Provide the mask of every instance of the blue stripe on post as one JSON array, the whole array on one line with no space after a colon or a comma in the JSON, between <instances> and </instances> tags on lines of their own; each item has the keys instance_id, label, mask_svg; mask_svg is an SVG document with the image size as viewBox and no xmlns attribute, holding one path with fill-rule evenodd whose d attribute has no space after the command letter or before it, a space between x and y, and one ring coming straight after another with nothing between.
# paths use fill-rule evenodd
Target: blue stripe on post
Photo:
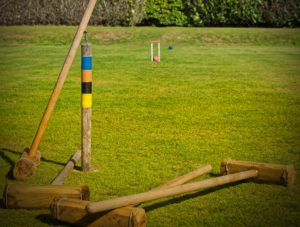
<instances>
[{"instance_id":1,"label":"blue stripe on post","mask_svg":"<svg viewBox=\"0 0 300 227\"><path fill-rule=\"evenodd\" d=\"M82 65L82 70L92 70L92 56L82 56L81 67Z\"/></svg>"}]
</instances>

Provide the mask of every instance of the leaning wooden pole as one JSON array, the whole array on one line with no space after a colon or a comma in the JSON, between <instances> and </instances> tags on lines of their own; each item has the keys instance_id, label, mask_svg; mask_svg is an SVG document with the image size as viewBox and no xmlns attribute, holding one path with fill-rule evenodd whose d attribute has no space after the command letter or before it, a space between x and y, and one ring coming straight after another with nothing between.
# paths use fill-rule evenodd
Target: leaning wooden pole
<instances>
[{"instance_id":1,"label":"leaning wooden pole","mask_svg":"<svg viewBox=\"0 0 300 227\"><path fill-rule=\"evenodd\" d=\"M78 150L69 160L65 166L62 170L56 177L52 182L51 184L54 185L62 185L69 174L73 169L75 166L76 162L80 159L81 155L81 150Z\"/></svg>"},{"instance_id":2,"label":"leaning wooden pole","mask_svg":"<svg viewBox=\"0 0 300 227\"><path fill-rule=\"evenodd\" d=\"M82 53L81 62L81 70L82 94L81 98L82 102L82 129L81 142L82 146L81 165L83 171L91 171L91 132L92 104L92 49L91 44L88 43L86 38L86 42L81 45L81 55Z\"/></svg>"},{"instance_id":3,"label":"leaning wooden pole","mask_svg":"<svg viewBox=\"0 0 300 227\"><path fill-rule=\"evenodd\" d=\"M71 66L82 38L83 34L87 27L89 20L91 16L97 0L90 0L88 4L80 24L72 44L59 75L51 96L48 103L35 136L31 146L30 150L27 155L28 160L34 160L36 156L39 145L47 127L50 118L62 89L66 78ZM14 168L14 177L18 179L27 179L31 177L35 173L24 176L23 171L24 173L24 164L17 162Z\"/></svg>"},{"instance_id":4,"label":"leaning wooden pole","mask_svg":"<svg viewBox=\"0 0 300 227\"><path fill-rule=\"evenodd\" d=\"M137 204L154 200L162 198L181 194L194 192L226 184L243 180L251 178L254 178L258 176L258 170L249 170L243 172L232 174L202 181L176 186L171 188L155 190L133 195L125 196L119 198L102 201L89 203L87 206L87 211L90 213L95 213L115 209L121 207L127 206L131 204Z\"/></svg>"}]
</instances>

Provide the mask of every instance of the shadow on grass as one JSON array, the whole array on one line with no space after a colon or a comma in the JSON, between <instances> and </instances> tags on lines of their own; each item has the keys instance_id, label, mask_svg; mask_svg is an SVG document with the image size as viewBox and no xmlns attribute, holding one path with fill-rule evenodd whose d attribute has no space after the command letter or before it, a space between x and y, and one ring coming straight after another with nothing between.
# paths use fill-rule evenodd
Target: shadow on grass
<instances>
[{"instance_id":1,"label":"shadow on grass","mask_svg":"<svg viewBox=\"0 0 300 227\"><path fill-rule=\"evenodd\" d=\"M64 166L66 163L55 161L51 160L41 157L41 161L42 161L58 165L60 165ZM0 148L0 152L8 152L19 155L20 157L23 152L22 153L6 148ZM29 151L29 148L25 148L24 151L24 152ZM15 162L13 161L12 160L13 164L13 166ZM11 164L10 162L9 164Z\"/></svg>"},{"instance_id":2,"label":"shadow on grass","mask_svg":"<svg viewBox=\"0 0 300 227\"><path fill-rule=\"evenodd\" d=\"M13 168L15 164L15 161L13 160L4 153L8 152L19 156L18 159L22 154L23 152L21 153L17 151L11 149L5 148L0 148L0 157L11 166L7 174L6 173L6 178L11 180L16 179L13 176ZM51 160L41 157L41 161L58 165L65 166L66 163ZM29 151L29 148L25 148L24 151L25 152Z\"/></svg>"},{"instance_id":3,"label":"shadow on grass","mask_svg":"<svg viewBox=\"0 0 300 227\"><path fill-rule=\"evenodd\" d=\"M50 214L41 214L37 216L36 215L36 219L40 221L45 224L49 225L50 226L72 226L64 222L62 222L53 218L52 218Z\"/></svg>"},{"instance_id":4,"label":"shadow on grass","mask_svg":"<svg viewBox=\"0 0 300 227\"><path fill-rule=\"evenodd\" d=\"M183 201L195 198L199 196L204 196L211 193L219 190L225 188L231 187L245 182L235 182L233 183L232 183L216 187L202 191L189 194L171 199L157 203L147 206L143 207L145 210L147 212L163 207L174 204L179 203Z\"/></svg>"}]
</instances>

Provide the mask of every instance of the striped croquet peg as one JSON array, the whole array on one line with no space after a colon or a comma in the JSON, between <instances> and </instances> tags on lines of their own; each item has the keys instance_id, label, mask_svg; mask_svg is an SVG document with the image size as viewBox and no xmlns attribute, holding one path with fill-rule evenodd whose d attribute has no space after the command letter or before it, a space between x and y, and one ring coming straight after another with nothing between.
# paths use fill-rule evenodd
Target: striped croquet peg
<instances>
[{"instance_id":1,"label":"striped croquet peg","mask_svg":"<svg viewBox=\"0 0 300 227\"><path fill-rule=\"evenodd\" d=\"M82 171L91 171L91 128L92 106L92 49L91 45L87 41L81 45L81 51L82 55L81 66L81 72L82 78L81 76L82 88L82 99L81 97L82 105L82 153L81 157L82 161Z\"/></svg>"}]
</instances>

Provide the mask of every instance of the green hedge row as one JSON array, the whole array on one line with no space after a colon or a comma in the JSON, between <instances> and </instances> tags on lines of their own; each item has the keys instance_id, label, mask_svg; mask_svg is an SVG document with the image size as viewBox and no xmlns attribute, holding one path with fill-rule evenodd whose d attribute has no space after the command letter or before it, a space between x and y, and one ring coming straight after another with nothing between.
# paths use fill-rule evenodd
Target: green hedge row
<instances>
[{"instance_id":1,"label":"green hedge row","mask_svg":"<svg viewBox=\"0 0 300 227\"><path fill-rule=\"evenodd\" d=\"M270 26L274 27L289 26L291 27L300 25L300 0L147 0L146 5L146 11L144 17L143 23L148 25L167 26L171 25L184 26Z\"/></svg>"},{"instance_id":2,"label":"green hedge row","mask_svg":"<svg viewBox=\"0 0 300 227\"><path fill-rule=\"evenodd\" d=\"M278 27L287 26L294 27L300 25L300 0L98 0L95 10L91 19L91 24L104 25L115 25L128 26L135 25L180 26L267 26ZM0 24L12 25L15 24L62 24L66 25L79 24L83 12L89 0L10 0L1 2L0 9Z\"/></svg>"},{"instance_id":3,"label":"green hedge row","mask_svg":"<svg viewBox=\"0 0 300 227\"><path fill-rule=\"evenodd\" d=\"M8 0L6 1L0 1L0 24L9 25L30 24L28 25L41 24L68 25L76 25L80 23L84 11L87 5L89 0ZM127 26L136 25L142 21L144 13L145 0L98 0L91 19L89 23L97 25L108 25L112 26L116 25Z\"/></svg>"}]
</instances>

